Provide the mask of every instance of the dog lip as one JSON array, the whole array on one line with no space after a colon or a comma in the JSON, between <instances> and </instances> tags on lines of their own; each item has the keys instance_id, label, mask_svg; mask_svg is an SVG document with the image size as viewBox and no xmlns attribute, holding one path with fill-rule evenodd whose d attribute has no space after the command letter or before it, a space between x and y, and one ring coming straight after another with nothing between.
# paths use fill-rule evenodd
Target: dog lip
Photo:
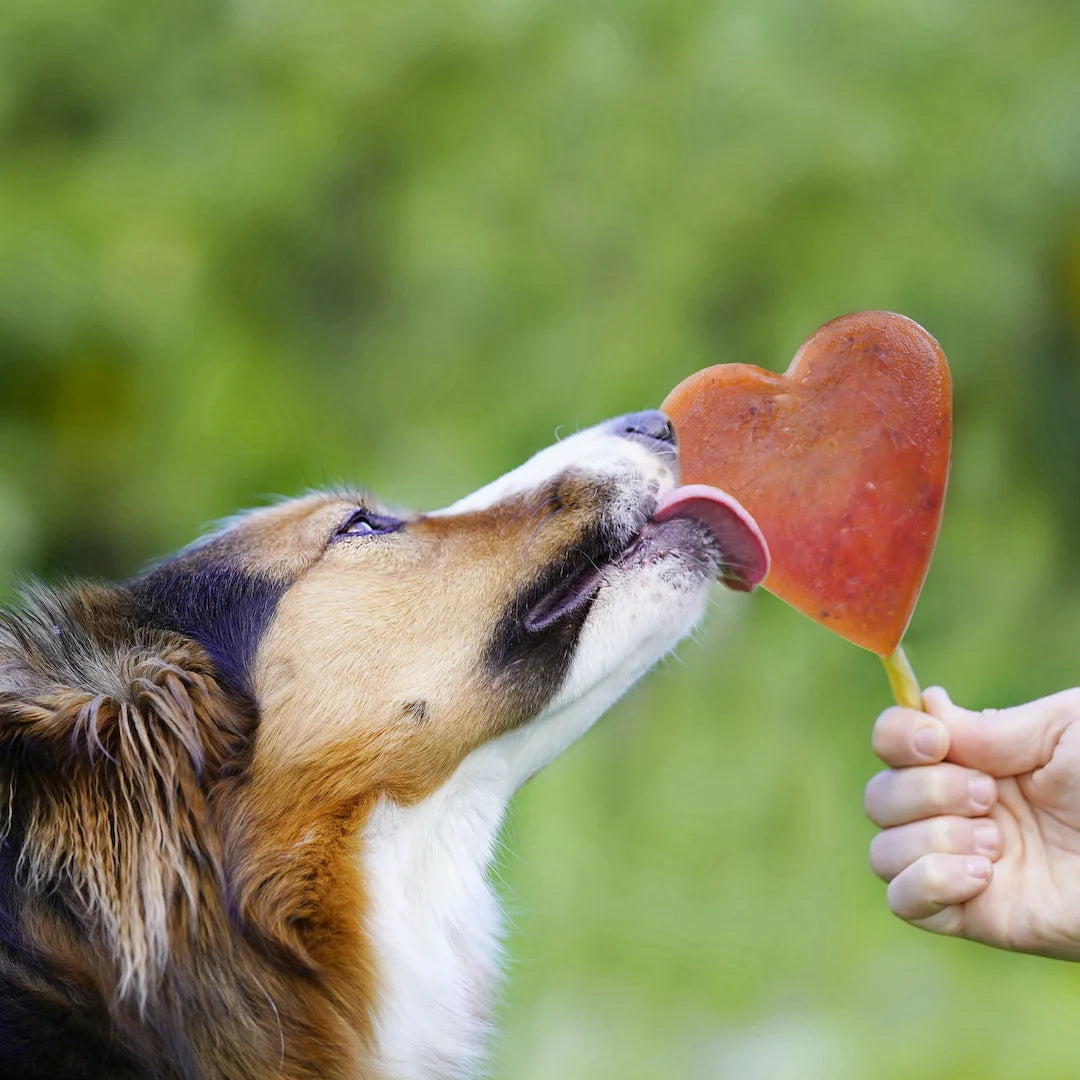
<instances>
[{"instance_id":1,"label":"dog lip","mask_svg":"<svg viewBox=\"0 0 1080 1080\"><path fill-rule=\"evenodd\" d=\"M613 534L602 528L597 528L578 540L559 562L551 566L519 610L518 621L528 635L537 635L574 614L583 619L602 587L606 573L639 542L642 527L648 522L643 512L636 522L630 522Z\"/></svg>"},{"instance_id":2,"label":"dog lip","mask_svg":"<svg viewBox=\"0 0 1080 1080\"><path fill-rule=\"evenodd\" d=\"M538 601L531 605L522 618L522 625L527 632L533 634L541 633L561 619L588 606L595 599L600 587L601 569L591 565L585 569L572 572L543 594Z\"/></svg>"}]
</instances>

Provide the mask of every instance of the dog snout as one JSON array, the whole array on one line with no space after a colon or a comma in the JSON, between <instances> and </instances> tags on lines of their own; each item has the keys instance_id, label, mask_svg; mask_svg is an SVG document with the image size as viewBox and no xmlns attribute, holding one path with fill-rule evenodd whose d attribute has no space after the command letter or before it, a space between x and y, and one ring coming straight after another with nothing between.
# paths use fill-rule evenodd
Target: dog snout
<instances>
[{"instance_id":1,"label":"dog snout","mask_svg":"<svg viewBox=\"0 0 1080 1080\"><path fill-rule=\"evenodd\" d=\"M659 410L647 410L625 415L609 421L604 426L609 433L625 437L644 444L657 453L667 456L674 456L677 444L677 437L674 427L668 417Z\"/></svg>"}]
</instances>

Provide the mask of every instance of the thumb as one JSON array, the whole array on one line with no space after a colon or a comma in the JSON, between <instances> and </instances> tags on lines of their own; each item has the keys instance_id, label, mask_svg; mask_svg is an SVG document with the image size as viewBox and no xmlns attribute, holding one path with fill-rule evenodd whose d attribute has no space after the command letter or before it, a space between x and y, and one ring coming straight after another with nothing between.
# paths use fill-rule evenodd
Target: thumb
<instances>
[{"instance_id":1,"label":"thumb","mask_svg":"<svg viewBox=\"0 0 1080 1080\"><path fill-rule=\"evenodd\" d=\"M955 705L943 688L935 687L924 692L923 701L925 711L943 722L949 731L950 747L946 760L983 771L997 777L1019 775L1043 766L1050 760L1057 742L1069 724L1080 717L1080 690L1069 690L1011 708L971 711Z\"/></svg>"}]
</instances>

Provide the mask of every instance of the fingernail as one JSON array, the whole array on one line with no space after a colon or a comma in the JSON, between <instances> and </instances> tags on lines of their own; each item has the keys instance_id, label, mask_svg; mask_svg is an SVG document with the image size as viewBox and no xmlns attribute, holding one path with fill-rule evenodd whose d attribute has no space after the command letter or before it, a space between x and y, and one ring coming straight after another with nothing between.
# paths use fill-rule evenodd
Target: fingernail
<instances>
[{"instance_id":1,"label":"fingernail","mask_svg":"<svg viewBox=\"0 0 1080 1080\"><path fill-rule=\"evenodd\" d=\"M968 784L970 800L975 807L981 809L989 808L994 799L995 787L994 781L989 776L975 776L970 779Z\"/></svg>"},{"instance_id":2,"label":"fingernail","mask_svg":"<svg viewBox=\"0 0 1080 1080\"><path fill-rule=\"evenodd\" d=\"M913 736L913 746L918 754L929 759L937 759L940 755L940 728L936 725L925 725L917 730Z\"/></svg>"},{"instance_id":3,"label":"fingernail","mask_svg":"<svg viewBox=\"0 0 1080 1080\"><path fill-rule=\"evenodd\" d=\"M992 871L991 864L988 859L980 857L975 857L968 860L966 866L967 871L970 876L975 879L985 881L989 879Z\"/></svg>"},{"instance_id":4,"label":"fingernail","mask_svg":"<svg viewBox=\"0 0 1080 1080\"><path fill-rule=\"evenodd\" d=\"M997 853L999 848L999 830L995 823L987 821L975 825L974 836L976 847L982 852L991 856Z\"/></svg>"}]
</instances>

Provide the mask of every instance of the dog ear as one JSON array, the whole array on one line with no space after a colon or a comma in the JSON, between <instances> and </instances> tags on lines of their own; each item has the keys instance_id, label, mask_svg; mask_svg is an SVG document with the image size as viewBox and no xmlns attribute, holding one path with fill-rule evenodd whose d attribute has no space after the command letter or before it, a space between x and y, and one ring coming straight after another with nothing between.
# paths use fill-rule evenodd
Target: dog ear
<instances>
[{"instance_id":1,"label":"dog ear","mask_svg":"<svg viewBox=\"0 0 1080 1080\"><path fill-rule=\"evenodd\" d=\"M209 657L189 639L125 625L117 594L102 589L59 595L36 590L17 614L0 616L0 832L14 856L19 885L37 895L55 890L117 961L117 997L134 997L142 1006L163 972L174 926L195 911L207 874L220 885L220 846L207 801L212 785L241 763L254 721L217 683Z\"/></svg>"}]
</instances>

